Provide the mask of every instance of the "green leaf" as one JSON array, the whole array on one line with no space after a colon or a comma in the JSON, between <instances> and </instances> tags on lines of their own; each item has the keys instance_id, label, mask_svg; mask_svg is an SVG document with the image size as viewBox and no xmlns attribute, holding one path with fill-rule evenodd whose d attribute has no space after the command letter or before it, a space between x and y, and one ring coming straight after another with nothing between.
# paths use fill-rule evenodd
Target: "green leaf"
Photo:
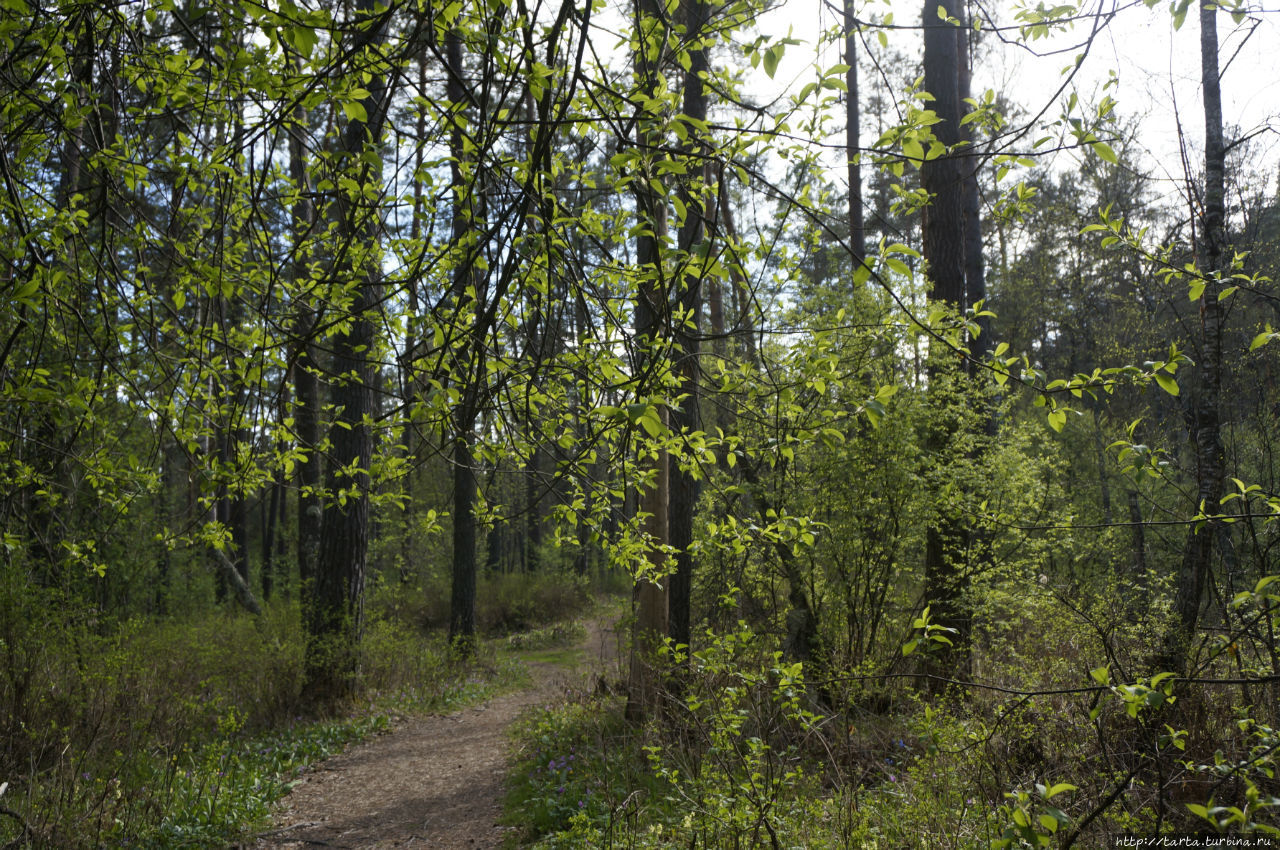
<instances>
[{"instance_id":1,"label":"green leaf","mask_svg":"<svg viewBox=\"0 0 1280 850\"><path fill-rule=\"evenodd\" d=\"M1099 141L1093 143L1093 149L1102 159L1111 164L1118 164L1118 158L1112 147L1106 143Z\"/></svg>"},{"instance_id":2,"label":"green leaf","mask_svg":"<svg viewBox=\"0 0 1280 850\"><path fill-rule=\"evenodd\" d=\"M774 46L765 51L763 58L764 69L767 75L772 79L776 72L779 63L782 50L780 46Z\"/></svg>"},{"instance_id":3,"label":"green leaf","mask_svg":"<svg viewBox=\"0 0 1280 850\"><path fill-rule=\"evenodd\" d=\"M1265 344L1275 337L1275 334L1268 325L1267 329L1254 337L1248 350L1253 351Z\"/></svg>"},{"instance_id":4,"label":"green leaf","mask_svg":"<svg viewBox=\"0 0 1280 850\"><path fill-rule=\"evenodd\" d=\"M16 289L11 298L16 301L24 301L29 299L39 291L39 279L32 277Z\"/></svg>"},{"instance_id":5,"label":"green leaf","mask_svg":"<svg viewBox=\"0 0 1280 850\"><path fill-rule=\"evenodd\" d=\"M657 408L651 406L639 419L639 423L644 429L650 437L656 437L662 432L663 426Z\"/></svg>"},{"instance_id":6,"label":"green leaf","mask_svg":"<svg viewBox=\"0 0 1280 850\"><path fill-rule=\"evenodd\" d=\"M1173 396L1178 396L1180 392L1180 388L1174 378L1164 373L1156 373L1154 377L1158 385L1169 394Z\"/></svg>"},{"instance_id":7,"label":"green leaf","mask_svg":"<svg viewBox=\"0 0 1280 850\"><path fill-rule=\"evenodd\" d=\"M1064 782L1055 784L1047 789L1043 794L1043 798L1047 800L1062 792L1078 790L1077 786Z\"/></svg>"},{"instance_id":8,"label":"green leaf","mask_svg":"<svg viewBox=\"0 0 1280 850\"><path fill-rule=\"evenodd\" d=\"M1066 410L1054 410L1048 413L1048 425L1056 432L1061 432L1066 422Z\"/></svg>"},{"instance_id":9,"label":"green leaf","mask_svg":"<svg viewBox=\"0 0 1280 850\"><path fill-rule=\"evenodd\" d=\"M318 41L318 37L314 29L305 26L297 25L292 28L291 34L294 47L304 56L310 58L315 47Z\"/></svg>"},{"instance_id":10,"label":"green leaf","mask_svg":"<svg viewBox=\"0 0 1280 850\"><path fill-rule=\"evenodd\" d=\"M345 101L342 105L345 115L349 121L358 121L363 123L367 123L368 119L367 113L363 105L357 101Z\"/></svg>"}]
</instances>

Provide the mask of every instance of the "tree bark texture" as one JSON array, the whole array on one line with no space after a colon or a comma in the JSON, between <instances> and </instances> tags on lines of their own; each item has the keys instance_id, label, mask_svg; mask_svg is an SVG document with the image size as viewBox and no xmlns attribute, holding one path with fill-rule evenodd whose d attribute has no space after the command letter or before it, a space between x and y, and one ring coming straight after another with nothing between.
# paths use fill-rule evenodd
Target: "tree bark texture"
<instances>
[{"instance_id":1,"label":"tree bark texture","mask_svg":"<svg viewBox=\"0 0 1280 850\"><path fill-rule=\"evenodd\" d=\"M865 233L859 148L860 144L860 106L858 82L857 51L858 27L855 14L854 0L844 0L845 63L848 67L846 74L846 144L847 176L849 189L848 204L848 217L850 253L855 267L865 260Z\"/></svg>"},{"instance_id":2,"label":"tree bark texture","mask_svg":"<svg viewBox=\"0 0 1280 850\"><path fill-rule=\"evenodd\" d=\"M314 604L314 579L318 555L323 508L320 494L323 466L319 451L321 424L321 388L318 376L314 338L320 317L317 309L303 298L295 308L294 325L298 349L292 368L295 430L299 449L306 455L296 474L298 514L296 548L300 596L305 612ZM291 273L296 290L301 292L309 276L309 253L307 243L315 223L315 210L311 198L311 187L304 140L308 131L309 117L305 108L300 105L294 109L294 120L289 129L290 177L298 197L292 207L293 250Z\"/></svg>"},{"instance_id":3,"label":"tree bark texture","mask_svg":"<svg viewBox=\"0 0 1280 850\"><path fill-rule=\"evenodd\" d=\"M671 410L672 427L680 433L691 434L701 430L699 402L700 345L703 278L702 261L692 253L706 236L712 171L705 166L707 149L696 133L691 133L688 147L689 174L679 193L687 214L678 231L678 254L683 265L678 298L680 315L674 323L675 369L679 382L680 403ZM692 470L682 470L671 457L669 509L670 542L675 552L675 569L669 584L669 635L676 644L691 645L691 600L693 573L693 525L701 488ZM708 100L703 78L709 71L707 51L701 48L689 51L690 66L685 75L683 93L683 113L698 122L707 120ZM685 9L686 38L696 42L701 36L709 9L703 2L691 2Z\"/></svg>"},{"instance_id":4,"label":"tree bark texture","mask_svg":"<svg viewBox=\"0 0 1280 850\"><path fill-rule=\"evenodd\" d=\"M923 251L928 269L931 299L961 311L965 302L965 239L964 182L959 155L949 153L921 164L921 181L930 198L923 222ZM925 560L925 595L935 624L956 630L949 638L954 642L947 666L956 671L967 666L966 642L971 622L964 603L968 578L960 558L963 550L960 530L953 519L947 519L945 506L927 530ZM924 11L924 87L934 98L932 105L940 121L933 129L938 140L951 149L961 141L960 61L956 25L939 17L940 10L948 18L955 18L958 0L926 0ZM955 425L938 422L931 440L933 452L940 452L951 441ZM927 375L931 386L944 379L943 352L931 351Z\"/></svg>"},{"instance_id":5,"label":"tree bark texture","mask_svg":"<svg viewBox=\"0 0 1280 850\"><path fill-rule=\"evenodd\" d=\"M1212 516L1220 512L1224 472L1220 403L1222 355L1223 311L1219 298L1227 251L1225 228L1225 161L1216 21L1217 5L1205 4L1200 8L1200 39L1203 104L1205 123L1205 182L1197 254L1199 272L1207 283L1199 301L1201 322L1195 386L1189 400L1192 419L1192 440L1196 463L1196 511ZM1167 635L1161 663L1170 671L1180 674L1187 672L1191 645L1195 638L1212 560L1215 531L1221 520L1211 519L1190 525L1177 578L1174 606L1177 620Z\"/></svg>"},{"instance_id":6,"label":"tree bark texture","mask_svg":"<svg viewBox=\"0 0 1280 850\"><path fill-rule=\"evenodd\" d=\"M376 212L339 190L335 204L346 245L343 278L356 280L346 327L333 341L333 371L336 376L330 397L336 411L329 437L332 462L326 472L327 505L324 512L316 570L314 600L310 613L305 671L307 692L314 701L327 702L349 695L358 672L358 647L362 629L365 570L369 540L370 469L373 446L372 420L376 412L374 393L377 319L382 299L382 275L377 250L380 224ZM350 120L341 139L344 167L358 169L360 187L381 178L362 157L367 146L379 146L389 98L386 74L372 73L368 83L369 96L362 101L368 121ZM358 56L382 38L386 15L375 17L373 0L361 0L356 9L357 32L353 55Z\"/></svg>"},{"instance_id":7,"label":"tree bark texture","mask_svg":"<svg viewBox=\"0 0 1280 850\"><path fill-rule=\"evenodd\" d=\"M634 184L638 217L646 225L637 236L636 257L638 276L635 315L639 349L637 373L644 376L641 393L655 387L654 377L660 374L665 338L670 321L669 285L664 270L663 248L668 234L667 198L644 180ZM656 666L657 652L669 630L669 586L667 577L645 576L635 585L636 621L633 637L629 688L626 717L639 722L657 711L661 693L660 673ZM654 484L640 495L639 510L645 514L642 531L651 543L651 566L662 571L666 558L664 546L669 543L669 468L665 449L648 461ZM668 28L662 11L654 0L636 0L640 26L635 64L641 86L653 92L659 83L659 65L664 54ZM652 151L663 143L653 126L658 116L642 116L641 144ZM666 407L657 412L664 426L669 421Z\"/></svg>"}]
</instances>

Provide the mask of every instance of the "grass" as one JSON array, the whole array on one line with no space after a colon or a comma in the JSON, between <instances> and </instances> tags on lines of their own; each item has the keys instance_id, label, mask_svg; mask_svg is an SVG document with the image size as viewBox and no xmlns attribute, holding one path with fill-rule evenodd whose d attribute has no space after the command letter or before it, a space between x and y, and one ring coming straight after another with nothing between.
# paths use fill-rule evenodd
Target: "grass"
<instances>
[{"instance_id":1,"label":"grass","mask_svg":"<svg viewBox=\"0 0 1280 850\"><path fill-rule=\"evenodd\" d=\"M475 659L463 663L452 657L443 637L385 617L369 623L362 651L363 691L334 717L305 717L300 697L302 651L295 607L274 606L259 618L224 613L178 622L130 620L111 627L59 615L29 594L27 599L9 599L5 607L24 616L7 619L0 647L0 781L9 783L2 804L17 815L0 817L0 847L24 837L30 847L69 850L94 847L202 848L225 847L266 823L272 807L304 768L388 727L396 716L432 711L448 711L479 702L519 682L519 664L485 640Z\"/></svg>"}]
</instances>

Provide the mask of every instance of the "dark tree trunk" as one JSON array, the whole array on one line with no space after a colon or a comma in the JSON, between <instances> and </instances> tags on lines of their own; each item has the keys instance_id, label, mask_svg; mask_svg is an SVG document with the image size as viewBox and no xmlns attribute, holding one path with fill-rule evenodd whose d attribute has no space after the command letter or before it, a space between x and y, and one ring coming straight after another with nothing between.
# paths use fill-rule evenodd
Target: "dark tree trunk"
<instances>
[{"instance_id":1,"label":"dark tree trunk","mask_svg":"<svg viewBox=\"0 0 1280 850\"><path fill-rule=\"evenodd\" d=\"M663 356L663 328L671 313L664 273L662 247L668 231L666 196L644 180L634 184L638 219L646 225L636 237L636 260L641 276L635 307L637 344L640 352L636 366L637 375L654 374L653 358ZM656 652L669 628L668 578L642 577L635 585L636 614L626 715L633 722L645 719L657 710L660 697L659 671L655 667ZM640 495L638 508L646 515L642 530L654 546L651 557L653 567L661 567L666 558L659 548L669 543L669 469L666 451L659 451L651 462L654 484ZM658 65L664 51L669 28L656 0L635 0L642 31L640 49L634 59L641 86L656 96L660 79ZM644 149L657 150L663 142L656 127L659 116L642 115L641 144ZM664 426L669 420L665 406L658 411ZM656 389L651 382L645 381L642 392Z\"/></svg>"},{"instance_id":2,"label":"dark tree trunk","mask_svg":"<svg viewBox=\"0 0 1280 850\"><path fill-rule=\"evenodd\" d=\"M680 315L674 323L675 368L682 400L670 413L672 428L687 435L702 430L699 409L700 336L703 286L702 262L692 252L705 237L711 173L709 169L697 166L706 150L694 131L690 136L689 172L702 175L702 180L682 186L680 193L686 214L678 233L678 255L685 267L680 282L679 305ZM674 457L670 457L668 519L669 541L675 552L675 570L669 581L669 611L668 634L676 644L691 645L691 601L693 570L693 524L701 487L692 470L681 470ZM690 64L684 78L683 113L698 122L706 121L708 103L702 76L710 71L705 48L689 52ZM695 41L700 38L708 10L706 4L695 1L686 6L685 37Z\"/></svg>"},{"instance_id":3,"label":"dark tree trunk","mask_svg":"<svg viewBox=\"0 0 1280 850\"><path fill-rule=\"evenodd\" d=\"M1211 516L1219 514L1223 487L1224 461L1220 430L1220 409L1223 309L1219 299L1227 249L1225 229L1225 161L1216 21L1217 5L1205 4L1200 8L1202 90L1205 121L1205 173L1204 202L1197 250L1198 268L1207 283L1200 299L1201 326L1194 387L1189 399L1192 424L1191 436L1196 460L1197 510ZM1178 573L1174 604L1177 620L1166 637L1161 664L1178 675L1187 672L1190 650L1197 630L1213 552L1213 540L1220 520L1215 519L1190 525Z\"/></svg>"},{"instance_id":4,"label":"dark tree trunk","mask_svg":"<svg viewBox=\"0 0 1280 850\"><path fill-rule=\"evenodd\" d=\"M449 635L453 648L465 656L474 650L477 554L477 528L475 502L478 492L474 461L478 383L486 378L480 348L482 330L477 316L476 326L463 331L460 350L454 359L458 366L454 378L462 397L454 413L452 486L453 490L451 602ZM451 224L453 246L472 246L456 262L451 283L450 304L458 317L469 308L481 312L479 286L476 280L473 253L478 187L467 185L462 166L466 153L460 115L469 99L464 80L463 41L455 29L446 34L445 48L448 78L447 93L451 106L451 185L453 205ZM467 304L468 297L476 299L474 304ZM474 287L474 292L469 297L467 290Z\"/></svg>"},{"instance_id":5,"label":"dark tree trunk","mask_svg":"<svg viewBox=\"0 0 1280 850\"><path fill-rule=\"evenodd\" d=\"M477 570L477 527L475 513L477 486L473 460L474 436L474 416L468 411L459 412L453 456L453 522L452 541L453 549L449 639L457 651L465 655L473 650L476 626L475 617Z\"/></svg>"},{"instance_id":6,"label":"dark tree trunk","mask_svg":"<svg viewBox=\"0 0 1280 850\"><path fill-rule=\"evenodd\" d=\"M305 611L314 603L314 581L319 549L323 510L320 492L323 478L322 459L319 451L321 424L321 392L314 339L320 320L319 310L302 293L309 276L309 253L307 246L315 220L304 140L308 132L309 119L305 107L297 106L289 140L291 181L298 196L292 208L293 250L291 273L298 302L295 306L294 323L298 349L292 368L295 430L298 447L304 458L296 473L298 513L296 551L300 596Z\"/></svg>"},{"instance_id":7,"label":"dark tree trunk","mask_svg":"<svg viewBox=\"0 0 1280 850\"><path fill-rule=\"evenodd\" d=\"M928 268L931 299L958 310L963 309L965 298L965 240L964 189L960 155L948 154L922 164L921 183L932 199L924 214L923 251ZM957 630L950 637L954 645L948 665L952 670L962 670L967 664L966 642L971 622L964 604L968 578L961 559L961 534L945 505L927 531L925 561L925 594L935 624ZM954 19L959 0L926 0L923 19L925 88L934 98L932 105L940 121L933 129L939 141L951 148L961 141L960 63L955 25L939 18L939 11ZM931 350L939 345L932 340L928 372L930 386L936 386L947 374L943 352ZM931 451L940 452L948 445L954 433L954 426L940 422L931 438Z\"/></svg>"},{"instance_id":8,"label":"dark tree trunk","mask_svg":"<svg viewBox=\"0 0 1280 850\"><path fill-rule=\"evenodd\" d=\"M962 161L964 156L945 155L922 164L921 183L932 199L925 216L923 229L925 258L928 264L931 299L943 302L954 308L963 307L965 299L965 244ZM941 122L932 127L938 140L950 148L961 142L961 109L956 26L938 18L938 9L953 18L958 0L926 0L924 17L924 54L925 88L934 98L931 105Z\"/></svg>"},{"instance_id":9,"label":"dark tree trunk","mask_svg":"<svg viewBox=\"0 0 1280 850\"><path fill-rule=\"evenodd\" d=\"M857 52L857 24L853 0L844 0L845 63L848 67L846 74L846 143L847 175L849 189L848 204L848 217L850 253L855 267L865 260L865 231L862 194L862 183L859 152L860 140L860 105L858 83Z\"/></svg>"},{"instance_id":10,"label":"dark tree trunk","mask_svg":"<svg viewBox=\"0 0 1280 850\"><path fill-rule=\"evenodd\" d=\"M964 294L961 306L967 308L986 300L985 263L982 235L981 210L978 172L983 159L974 151L972 132L966 127L961 127L960 138L968 143L961 151L960 169L963 180L964 278ZM957 59L957 115L962 117L966 109L966 100L971 97L971 71L969 53L969 29L966 24L964 3L956 2L956 16L961 24L955 28ZM968 341L972 359L968 363L970 378L977 374L978 364L990 352L991 332L990 317L977 318L980 333ZM994 419L989 423L994 428Z\"/></svg>"},{"instance_id":11,"label":"dark tree trunk","mask_svg":"<svg viewBox=\"0 0 1280 850\"><path fill-rule=\"evenodd\" d=\"M326 473L326 489L332 498L324 512L316 570L314 604L310 612L305 673L310 698L323 704L350 694L358 671L358 648L362 628L365 573L369 539L370 468L373 448L372 420L376 412L374 393L377 314L382 301L381 271L377 249L379 221L375 211L353 203L344 190L335 198L339 224L347 245L344 278L358 280L344 330L333 340L333 389L334 421L329 437L333 461ZM362 102L368 121L350 120L341 139L343 163L361 186L382 179L362 156L367 146L378 147L389 99L386 77L374 74L367 84L370 95ZM387 15L375 16L373 0L360 0L355 11L359 26L352 55L361 58L364 50L382 39Z\"/></svg>"}]
</instances>

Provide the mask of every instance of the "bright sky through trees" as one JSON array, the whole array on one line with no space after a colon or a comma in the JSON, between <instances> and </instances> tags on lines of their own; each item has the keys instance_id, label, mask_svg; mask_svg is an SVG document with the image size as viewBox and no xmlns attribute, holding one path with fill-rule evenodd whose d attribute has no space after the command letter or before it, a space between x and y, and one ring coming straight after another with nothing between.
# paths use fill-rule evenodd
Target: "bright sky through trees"
<instances>
[{"instance_id":1,"label":"bright sky through trees","mask_svg":"<svg viewBox=\"0 0 1280 850\"><path fill-rule=\"evenodd\" d=\"M1005 2L973 4L969 15L981 19L986 35L974 65L974 92L993 89L1025 110L1038 112L1053 98L1044 119L1054 121L1071 91L1085 103L1093 103L1108 94L1118 102L1117 115L1133 124L1138 149L1146 152L1145 161L1134 165L1149 169L1165 194L1176 195L1185 181L1179 151L1181 137L1199 151L1203 134L1200 110L1198 29L1192 15L1177 29L1168 3L1116 2L1086 3L1085 16L1072 27L1033 41L1021 38L1017 13L1032 4ZM1255 142L1264 152L1280 149L1280 32L1268 23L1280 13L1280 7L1264 5L1237 26L1224 14L1222 32L1224 118L1246 134L1257 133ZM759 19L758 30L774 39L791 34L808 45L816 44L821 33L840 26L839 9L828 0L785 0ZM858 3L859 20L882 21L891 14L894 29L885 30L889 47L919 60L921 4L910 0ZM772 81L757 68L753 87L763 100L766 94L799 88L810 79L811 48L791 47ZM1095 12L1113 16L1099 30L1078 73L1061 96L1054 98L1074 57L1086 49ZM818 63L828 67L841 61L839 45L827 44ZM863 44L876 42L875 29L868 29ZM1117 83L1103 91L1114 72ZM1065 161L1056 167L1070 169L1074 164ZM996 36L990 19L1001 29Z\"/></svg>"}]
</instances>

